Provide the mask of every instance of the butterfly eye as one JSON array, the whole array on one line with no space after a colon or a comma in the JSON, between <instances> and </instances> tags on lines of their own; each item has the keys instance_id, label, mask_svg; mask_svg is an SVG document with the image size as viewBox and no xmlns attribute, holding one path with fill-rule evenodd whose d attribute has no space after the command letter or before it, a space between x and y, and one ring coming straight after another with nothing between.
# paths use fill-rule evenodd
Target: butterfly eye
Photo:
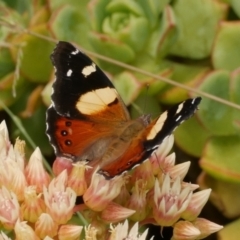
<instances>
[{"instance_id":1,"label":"butterfly eye","mask_svg":"<svg viewBox=\"0 0 240 240\"><path fill-rule=\"evenodd\" d=\"M66 140L65 143L67 146L71 146L72 145L72 141L68 140Z\"/></svg>"}]
</instances>

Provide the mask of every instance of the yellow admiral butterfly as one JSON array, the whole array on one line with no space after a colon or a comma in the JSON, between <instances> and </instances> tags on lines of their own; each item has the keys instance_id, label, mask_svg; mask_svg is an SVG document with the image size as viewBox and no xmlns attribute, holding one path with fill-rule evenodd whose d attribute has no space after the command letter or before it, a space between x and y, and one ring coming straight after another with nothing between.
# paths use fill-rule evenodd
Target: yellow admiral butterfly
<instances>
[{"instance_id":1,"label":"yellow admiral butterfly","mask_svg":"<svg viewBox=\"0 0 240 240\"><path fill-rule=\"evenodd\" d=\"M171 134L177 126L193 114L201 100L200 97L189 99L173 107L151 122L150 115L144 115L135 120L131 120L127 109L118 93L112 83L96 64L82 52L69 43L60 41L57 45L52 54L51 59L56 71L56 79L53 84L52 103L47 112L47 134L54 149L57 156L69 158L75 161L87 161L90 166L100 166L99 172L109 179L130 169L144 161L155 151L165 138Z\"/></svg>"}]
</instances>

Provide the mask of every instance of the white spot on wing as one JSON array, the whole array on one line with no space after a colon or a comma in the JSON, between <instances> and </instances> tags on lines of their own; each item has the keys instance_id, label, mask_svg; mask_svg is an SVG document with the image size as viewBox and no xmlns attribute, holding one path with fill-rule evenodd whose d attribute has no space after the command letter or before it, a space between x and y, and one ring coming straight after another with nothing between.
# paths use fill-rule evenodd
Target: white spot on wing
<instances>
[{"instance_id":1,"label":"white spot on wing","mask_svg":"<svg viewBox=\"0 0 240 240\"><path fill-rule=\"evenodd\" d=\"M96 67L95 63L92 63L92 65L84 67L82 71L82 73L84 76L85 77L89 76L91 73L96 71Z\"/></svg>"},{"instance_id":2,"label":"white spot on wing","mask_svg":"<svg viewBox=\"0 0 240 240\"><path fill-rule=\"evenodd\" d=\"M155 124L152 128L147 136L147 140L151 140L155 138L157 134L162 128L163 125L167 118L167 112L164 112L158 119Z\"/></svg>"},{"instance_id":3,"label":"white spot on wing","mask_svg":"<svg viewBox=\"0 0 240 240\"><path fill-rule=\"evenodd\" d=\"M66 75L68 76L66 77L70 77L71 76L73 71L70 69L69 69Z\"/></svg>"},{"instance_id":4,"label":"white spot on wing","mask_svg":"<svg viewBox=\"0 0 240 240\"><path fill-rule=\"evenodd\" d=\"M175 114L178 114L183 108L184 102L180 104L179 103L178 108Z\"/></svg>"},{"instance_id":5,"label":"white spot on wing","mask_svg":"<svg viewBox=\"0 0 240 240\"><path fill-rule=\"evenodd\" d=\"M83 96L82 94L78 101L76 107L81 113L86 114L91 114L95 113L100 112L106 109L107 105L115 101L116 98L118 98L118 94L114 88L107 87L105 88L97 89L93 91L85 93Z\"/></svg>"},{"instance_id":6,"label":"white spot on wing","mask_svg":"<svg viewBox=\"0 0 240 240\"><path fill-rule=\"evenodd\" d=\"M175 121L178 122L181 118L182 116L181 115L179 116L178 117Z\"/></svg>"},{"instance_id":7,"label":"white spot on wing","mask_svg":"<svg viewBox=\"0 0 240 240\"><path fill-rule=\"evenodd\" d=\"M76 49L70 53L73 55L75 55L79 53L79 51L80 50Z\"/></svg>"}]
</instances>

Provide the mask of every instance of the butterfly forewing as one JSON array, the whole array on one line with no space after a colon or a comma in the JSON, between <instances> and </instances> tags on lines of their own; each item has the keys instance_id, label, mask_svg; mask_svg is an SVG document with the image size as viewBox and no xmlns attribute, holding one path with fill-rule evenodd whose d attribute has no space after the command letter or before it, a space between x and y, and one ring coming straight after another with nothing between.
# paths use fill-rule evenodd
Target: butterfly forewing
<instances>
[{"instance_id":1,"label":"butterfly forewing","mask_svg":"<svg viewBox=\"0 0 240 240\"><path fill-rule=\"evenodd\" d=\"M94 62L82 52L69 43L65 42L59 42L51 55L51 59L55 69L56 80L53 84L52 102L55 109L61 115L73 118L84 118L89 115L91 116L99 114L102 110L107 111L115 118L119 120L129 120L129 115L121 98L108 78ZM118 106L118 113L110 106Z\"/></svg>"}]
</instances>

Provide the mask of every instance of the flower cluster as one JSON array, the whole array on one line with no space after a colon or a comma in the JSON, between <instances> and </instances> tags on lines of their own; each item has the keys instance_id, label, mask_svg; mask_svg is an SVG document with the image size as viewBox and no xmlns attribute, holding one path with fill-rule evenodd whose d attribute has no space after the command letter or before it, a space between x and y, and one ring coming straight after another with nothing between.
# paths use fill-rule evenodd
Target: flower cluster
<instances>
[{"instance_id":1,"label":"flower cluster","mask_svg":"<svg viewBox=\"0 0 240 240\"><path fill-rule=\"evenodd\" d=\"M27 163L24 154L24 142L18 139L13 147L10 142L5 122L1 122L0 127L0 200L1 204L0 213L0 221L4 232L0 232L0 239L10 239L6 234L10 235L19 240L26 239L86 239L90 240L99 239L117 240L130 239L146 239L147 230L140 235L138 231L138 221L141 225L151 223L162 226L174 226L174 232L173 239L199 239L219 230L221 226L197 217L210 195L210 190L205 190L193 193L197 186L192 184L183 183L183 179L189 167L189 163L174 165L175 159L174 153L167 156L173 142L173 136L167 138L155 154L147 161L133 171L128 175L115 177L111 180L107 180L100 174L88 167L87 163L77 163L73 164L65 159L57 158L53 167L55 177L53 177L44 169L40 150L36 148ZM76 196L82 196L82 203L76 206ZM129 224L133 227L128 232Z\"/></svg>"}]
</instances>

